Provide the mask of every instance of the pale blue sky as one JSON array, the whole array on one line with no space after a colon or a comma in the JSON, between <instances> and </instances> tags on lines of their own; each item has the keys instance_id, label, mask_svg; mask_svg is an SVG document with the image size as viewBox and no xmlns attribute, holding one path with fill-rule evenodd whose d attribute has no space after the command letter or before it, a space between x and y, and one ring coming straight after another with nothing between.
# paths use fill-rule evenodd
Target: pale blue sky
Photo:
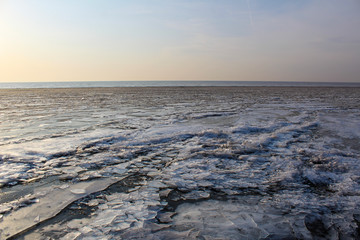
<instances>
[{"instance_id":1,"label":"pale blue sky","mask_svg":"<svg viewBox=\"0 0 360 240\"><path fill-rule=\"evenodd\" d=\"M135 0L129 1L101 0L1 0L0 5L0 81L59 81L124 80L231 80L254 81L360 81L360 0L225 0L221 1L209 0Z\"/></svg>"}]
</instances>

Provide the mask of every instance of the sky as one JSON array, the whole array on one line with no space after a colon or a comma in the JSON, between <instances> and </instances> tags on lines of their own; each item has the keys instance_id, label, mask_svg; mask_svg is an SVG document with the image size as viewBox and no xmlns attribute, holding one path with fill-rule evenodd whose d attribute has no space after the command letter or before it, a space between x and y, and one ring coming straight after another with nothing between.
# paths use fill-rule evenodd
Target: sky
<instances>
[{"instance_id":1,"label":"sky","mask_svg":"<svg viewBox=\"0 0 360 240\"><path fill-rule=\"evenodd\" d=\"M354 0L130 0L0 0L0 82L80 81L184 80L282 81L335 82L360 82L360 0Z\"/></svg>"}]
</instances>

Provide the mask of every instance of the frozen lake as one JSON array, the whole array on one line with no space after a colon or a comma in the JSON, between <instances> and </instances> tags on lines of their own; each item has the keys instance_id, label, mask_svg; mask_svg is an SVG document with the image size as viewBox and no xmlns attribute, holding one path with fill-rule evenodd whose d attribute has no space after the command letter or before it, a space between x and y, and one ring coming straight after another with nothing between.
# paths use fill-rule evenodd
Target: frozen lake
<instances>
[{"instance_id":1,"label":"frozen lake","mask_svg":"<svg viewBox=\"0 0 360 240\"><path fill-rule=\"evenodd\" d=\"M360 239L360 88L340 87L135 87L115 88L6 89L0 89L0 239L251 239Z\"/></svg>"}]
</instances>

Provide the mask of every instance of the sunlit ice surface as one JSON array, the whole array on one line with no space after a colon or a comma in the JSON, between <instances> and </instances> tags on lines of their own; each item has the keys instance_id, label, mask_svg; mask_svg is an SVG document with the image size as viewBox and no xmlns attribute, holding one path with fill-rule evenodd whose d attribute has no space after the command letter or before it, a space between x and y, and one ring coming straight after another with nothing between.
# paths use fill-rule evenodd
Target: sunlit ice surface
<instances>
[{"instance_id":1,"label":"sunlit ice surface","mask_svg":"<svg viewBox=\"0 0 360 240\"><path fill-rule=\"evenodd\" d=\"M0 90L0 239L298 239L358 239L360 219L360 151L360 88L320 87L181 87L131 88L27 89Z\"/></svg>"}]
</instances>

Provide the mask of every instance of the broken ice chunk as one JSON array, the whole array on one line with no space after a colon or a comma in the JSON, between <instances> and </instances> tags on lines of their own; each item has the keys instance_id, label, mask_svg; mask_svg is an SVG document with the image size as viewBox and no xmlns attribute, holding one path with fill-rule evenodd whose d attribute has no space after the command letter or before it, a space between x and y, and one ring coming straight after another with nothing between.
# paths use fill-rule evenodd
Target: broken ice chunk
<instances>
[{"instance_id":1,"label":"broken ice chunk","mask_svg":"<svg viewBox=\"0 0 360 240\"><path fill-rule=\"evenodd\" d=\"M107 204L101 204L101 206L100 204L98 208L101 210L104 210L109 208Z\"/></svg>"},{"instance_id":2,"label":"broken ice chunk","mask_svg":"<svg viewBox=\"0 0 360 240\"><path fill-rule=\"evenodd\" d=\"M89 227L85 226L86 227L82 227L80 230L82 234L83 232L83 234L91 232L93 230Z\"/></svg>"},{"instance_id":3,"label":"broken ice chunk","mask_svg":"<svg viewBox=\"0 0 360 240\"><path fill-rule=\"evenodd\" d=\"M166 189L159 192L160 199L161 198L166 198L172 190L170 189Z\"/></svg>"},{"instance_id":4,"label":"broken ice chunk","mask_svg":"<svg viewBox=\"0 0 360 240\"><path fill-rule=\"evenodd\" d=\"M209 198L210 196L211 195L207 192L201 191L193 191L189 193L188 193L183 196L185 199L189 199L194 200L204 198Z\"/></svg>"},{"instance_id":5,"label":"broken ice chunk","mask_svg":"<svg viewBox=\"0 0 360 240\"><path fill-rule=\"evenodd\" d=\"M151 222L147 222L149 223L146 223L145 227L152 229L150 230L154 232L161 230L163 230L163 229L171 227L171 225L169 224L159 224Z\"/></svg>"},{"instance_id":6,"label":"broken ice chunk","mask_svg":"<svg viewBox=\"0 0 360 240\"><path fill-rule=\"evenodd\" d=\"M73 194L85 194L86 193L85 189L74 189L70 190Z\"/></svg>"},{"instance_id":7,"label":"broken ice chunk","mask_svg":"<svg viewBox=\"0 0 360 240\"><path fill-rule=\"evenodd\" d=\"M71 229L80 229L83 225L83 223L81 219L75 219L67 223L67 227Z\"/></svg>"},{"instance_id":8,"label":"broken ice chunk","mask_svg":"<svg viewBox=\"0 0 360 240\"><path fill-rule=\"evenodd\" d=\"M99 199L93 199L87 203L87 205L93 207L91 206L95 206L99 205L100 202Z\"/></svg>"},{"instance_id":9,"label":"broken ice chunk","mask_svg":"<svg viewBox=\"0 0 360 240\"><path fill-rule=\"evenodd\" d=\"M158 218L159 222L164 223L168 223L172 222L172 218L171 217L176 213L174 212L165 212L163 213L159 213L157 216L157 220Z\"/></svg>"},{"instance_id":10,"label":"broken ice chunk","mask_svg":"<svg viewBox=\"0 0 360 240\"><path fill-rule=\"evenodd\" d=\"M116 212L115 212L111 210L107 210L107 211L100 212L100 214L98 215L93 223L93 226L99 227L104 226L106 226L112 223L116 217L117 216Z\"/></svg>"},{"instance_id":11,"label":"broken ice chunk","mask_svg":"<svg viewBox=\"0 0 360 240\"><path fill-rule=\"evenodd\" d=\"M6 183L10 186L13 186L19 183L17 181L13 181L11 182Z\"/></svg>"},{"instance_id":12,"label":"broken ice chunk","mask_svg":"<svg viewBox=\"0 0 360 240\"><path fill-rule=\"evenodd\" d=\"M34 220L34 222L39 222L40 220L40 216L38 215Z\"/></svg>"},{"instance_id":13,"label":"broken ice chunk","mask_svg":"<svg viewBox=\"0 0 360 240\"><path fill-rule=\"evenodd\" d=\"M78 238L81 234L80 232L72 232L65 235L65 236L60 239L62 240L74 240Z\"/></svg>"},{"instance_id":14,"label":"broken ice chunk","mask_svg":"<svg viewBox=\"0 0 360 240\"><path fill-rule=\"evenodd\" d=\"M10 206L0 206L0 214L6 213L8 212L13 208Z\"/></svg>"},{"instance_id":15,"label":"broken ice chunk","mask_svg":"<svg viewBox=\"0 0 360 240\"><path fill-rule=\"evenodd\" d=\"M121 222L117 224L116 223L115 229L118 231L120 231L128 228L132 225L128 222L123 222L123 221Z\"/></svg>"},{"instance_id":16,"label":"broken ice chunk","mask_svg":"<svg viewBox=\"0 0 360 240\"><path fill-rule=\"evenodd\" d=\"M159 188L165 188L168 186L159 181L151 181L153 182L149 182L148 186L150 187Z\"/></svg>"},{"instance_id":17,"label":"broken ice chunk","mask_svg":"<svg viewBox=\"0 0 360 240\"><path fill-rule=\"evenodd\" d=\"M68 184L64 184L59 187L61 189L65 189L69 187L69 185Z\"/></svg>"}]
</instances>

